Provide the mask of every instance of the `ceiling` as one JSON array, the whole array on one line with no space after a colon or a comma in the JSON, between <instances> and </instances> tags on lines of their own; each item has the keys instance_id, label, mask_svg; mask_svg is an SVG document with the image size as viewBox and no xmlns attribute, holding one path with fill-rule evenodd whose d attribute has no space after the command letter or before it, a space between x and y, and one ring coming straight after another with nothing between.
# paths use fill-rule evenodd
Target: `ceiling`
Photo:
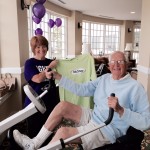
<instances>
[{"instance_id":1,"label":"ceiling","mask_svg":"<svg viewBox=\"0 0 150 150\"><path fill-rule=\"evenodd\" d=\"M104 18L114 19L121 20L127 20L140 21L141 19L141 14L142 0L47 0L49 1L64 8L71 10L74 10L82 12L83 14L87 14L87 15L99 17ZM136 12L133 14L129 13L132 11Z\"/></svg>"}]
</instances>

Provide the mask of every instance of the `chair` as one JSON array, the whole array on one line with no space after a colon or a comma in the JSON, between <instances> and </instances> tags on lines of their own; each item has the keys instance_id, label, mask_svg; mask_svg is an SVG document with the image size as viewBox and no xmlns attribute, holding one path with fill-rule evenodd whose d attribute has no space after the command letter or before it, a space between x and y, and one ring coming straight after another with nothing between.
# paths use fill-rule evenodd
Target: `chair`
<instances>
[{"instance_id":1,"label":"chair","mask_svg":"<svg viewBox=\"0 0 150 150\"><path fill-rule=\"evenodd\" d=\"M109 73L110 73L110 71L106 65L107 64L102 64L104 63L100 64L97 70L96 71L97 77L98 77L104 74Z\"/></svg>"},{"instance_id":2,"label":"chair","mask_svg":"<svg viewBox=\"0 0 150 150\"><path fill-rule=\"evenodd\" d=\"M95 66L95 68L97 76L98 77L104 74L109 73L110 73L110 71L108 67L108 63L109 61L107 57L102 57L98 58L94 58Z\"/></svg>"},{"instance_id":3,"label":"chair","mask_svg":"<svg viewBox=\"0 0 150 150\"><path fill-rule=\"evenodd\" d=\"M94 149L92 150L141 150L141 144L144 138L144 133L141 131L134 128L130 126L128 130L127 129L127 134L118 138L117 139L115 143L106 145L105 146ZM78 145L78 149L80 150L84 150L83 149L82 145Z\"/></svg>"}]
</instances>

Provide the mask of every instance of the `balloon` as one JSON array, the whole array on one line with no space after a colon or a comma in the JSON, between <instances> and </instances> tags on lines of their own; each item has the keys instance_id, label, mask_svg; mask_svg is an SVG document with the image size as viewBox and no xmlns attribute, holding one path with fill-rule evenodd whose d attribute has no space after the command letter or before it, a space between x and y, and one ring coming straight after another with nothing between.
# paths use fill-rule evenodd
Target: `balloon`
<instances>
[{"instance_id":1,"label":"balloon","mask_svg":"<svg viewBox=\"0 0 150 150\"><path fill-rule=\"evenodd\" d=\"M44 17L46 10L44 6L40 3L37 3L33 5L32 10L33 13L36 17L42 19L40 18Z\"/></svg>"},{"instance_id":2,"label":"balloon","mask_svg":"<svg viewBox=\"0 0 150 150\"><path fill-rule=\"evenodd\" d=\"M53 19L49 19L48 24L49 27L52 28L54 28L52 27L56 24L55 23Z\"/></svg>"},{"instance_id":3,"label":"balloon","mask_svg":"<svg viewBox=\"0 0 150 150\"><path fill-rule=\"evenodd\" d=\"M47 0L35 0L39 3L44 4L46 1Z\"/></svg>"},{"instance_id":4,"label":"balloon","mask_svg":"<svg viewBox=\"0 0 150 150\"><path fill-rule=\"evenodd\" d=\"M43 33L42 29L41 28L37 28L35 31L35 35L42 35Z\"/></svg>"},{"instance_id":5,"label":"balloon","mask_svg":"<svg viewBox=\"0 0 150 150\"><path fill-rule=\"evenodd\" d=\"M60 27L62 23L62 20L60 18L56 18L55 23L57 27Z\"/></svg>"},{"instance_id":6,"label":"balloon","mask_svg":"<svg viewBox=\"0 0 150 150\"><path fill-rule=\"evenodd\" d=\"M32 19L36 24L39 24L41 21L41 19L36 17L36 15L35 17L33 14Z\"/></svg>"}]
</instances>

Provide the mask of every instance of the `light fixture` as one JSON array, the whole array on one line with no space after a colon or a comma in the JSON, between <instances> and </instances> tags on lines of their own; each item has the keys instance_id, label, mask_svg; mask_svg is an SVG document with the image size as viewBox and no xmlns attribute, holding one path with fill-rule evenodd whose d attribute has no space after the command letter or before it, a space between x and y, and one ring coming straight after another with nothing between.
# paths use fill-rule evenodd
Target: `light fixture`
<instances>
[{"instance_id":1,"label":"light fixture","mask_svg":"<svg viewBox=\"0 0 150 150\"><path fill-rule=\"evenodd\" d=\"M126 43L125 51L132 51L133 50L133 46L132 43Z\"/></svg>"},{"instance_id":2,"label":"light fixture","mask_svg":"<svg viewBox=\"0 0 150 150\"><path fill-rule=\"evenodd\" d=\"M130 28L128 28L128 33L132 32L132 29Z\"/></svg>"},{"instance_id":3,"label":"light fixture","mask_svg":"<svg viewBox=\"0 0 150 150\"><path fill-rule=\"evenodd\" d=\"M82 22L78 22L78 29L82 28Z\"/></svg>"},{"instance_id":4,"label":"light fixture","mask_svg":"<svg viewBox=\"0 0 150 150\"><path fill-rule=\"evenodd\" d=\"M23 11L25 7L26 8L29 9L30 3L31 5L31 0L21 0L21 8Z\"/></svg>"},{"instance_id":5,"label":"light fixture","mask_svg":"<svg viewBox=\"0 0 150 150\"><path fill-rule=\"evenodd\" d=\"M135 12L133 11L129 12L132 14L135 14Z\"/></svg>"}]
</instances>

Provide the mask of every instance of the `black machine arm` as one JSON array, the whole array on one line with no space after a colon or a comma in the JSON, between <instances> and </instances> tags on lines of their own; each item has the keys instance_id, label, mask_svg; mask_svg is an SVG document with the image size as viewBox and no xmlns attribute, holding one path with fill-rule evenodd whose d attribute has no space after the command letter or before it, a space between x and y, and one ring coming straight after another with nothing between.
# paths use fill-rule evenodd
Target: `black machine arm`
<instances>
[{"instance_id":1,"label":"black machine arm","mask_svg":"<svg viewBox=\"0 0 150 150\"><path fill-rule=\"evenodd\" d=\"M44 90L42 91L47 91L47 92L52 88L56 88L55 79L54 81L53 75L53 73L51 79L49 79L49 81L48 85L47 85L42 88ZM48 72L49 72L53 69L50 68L48 68Z\"/></svg>"},{"instance_id":2,"label":"black machine arm","mask_svg":"<svg viewBox=\"0 0 150 150\"><path fill-rule=\"evenodd\" d=\"M113 108L109 108L109 114L108 118L104 123L107 125L111 122L114 114L114 109ZM110 96L115 97L115 94L113 93L112 92Z\"/></svg>"},{"instance_id":3,"label":"black machine arm","mask_svg":"<svg viewBox=\"0 0 150 150\"><path fill-rule=\"evenodd\" d=\"M54 77L53 79L53 74L52 73L52 78L50 79L49 80L49 86L48 90L51 88L55 88L56 87Z\"/></svg>"}]
</instances>

